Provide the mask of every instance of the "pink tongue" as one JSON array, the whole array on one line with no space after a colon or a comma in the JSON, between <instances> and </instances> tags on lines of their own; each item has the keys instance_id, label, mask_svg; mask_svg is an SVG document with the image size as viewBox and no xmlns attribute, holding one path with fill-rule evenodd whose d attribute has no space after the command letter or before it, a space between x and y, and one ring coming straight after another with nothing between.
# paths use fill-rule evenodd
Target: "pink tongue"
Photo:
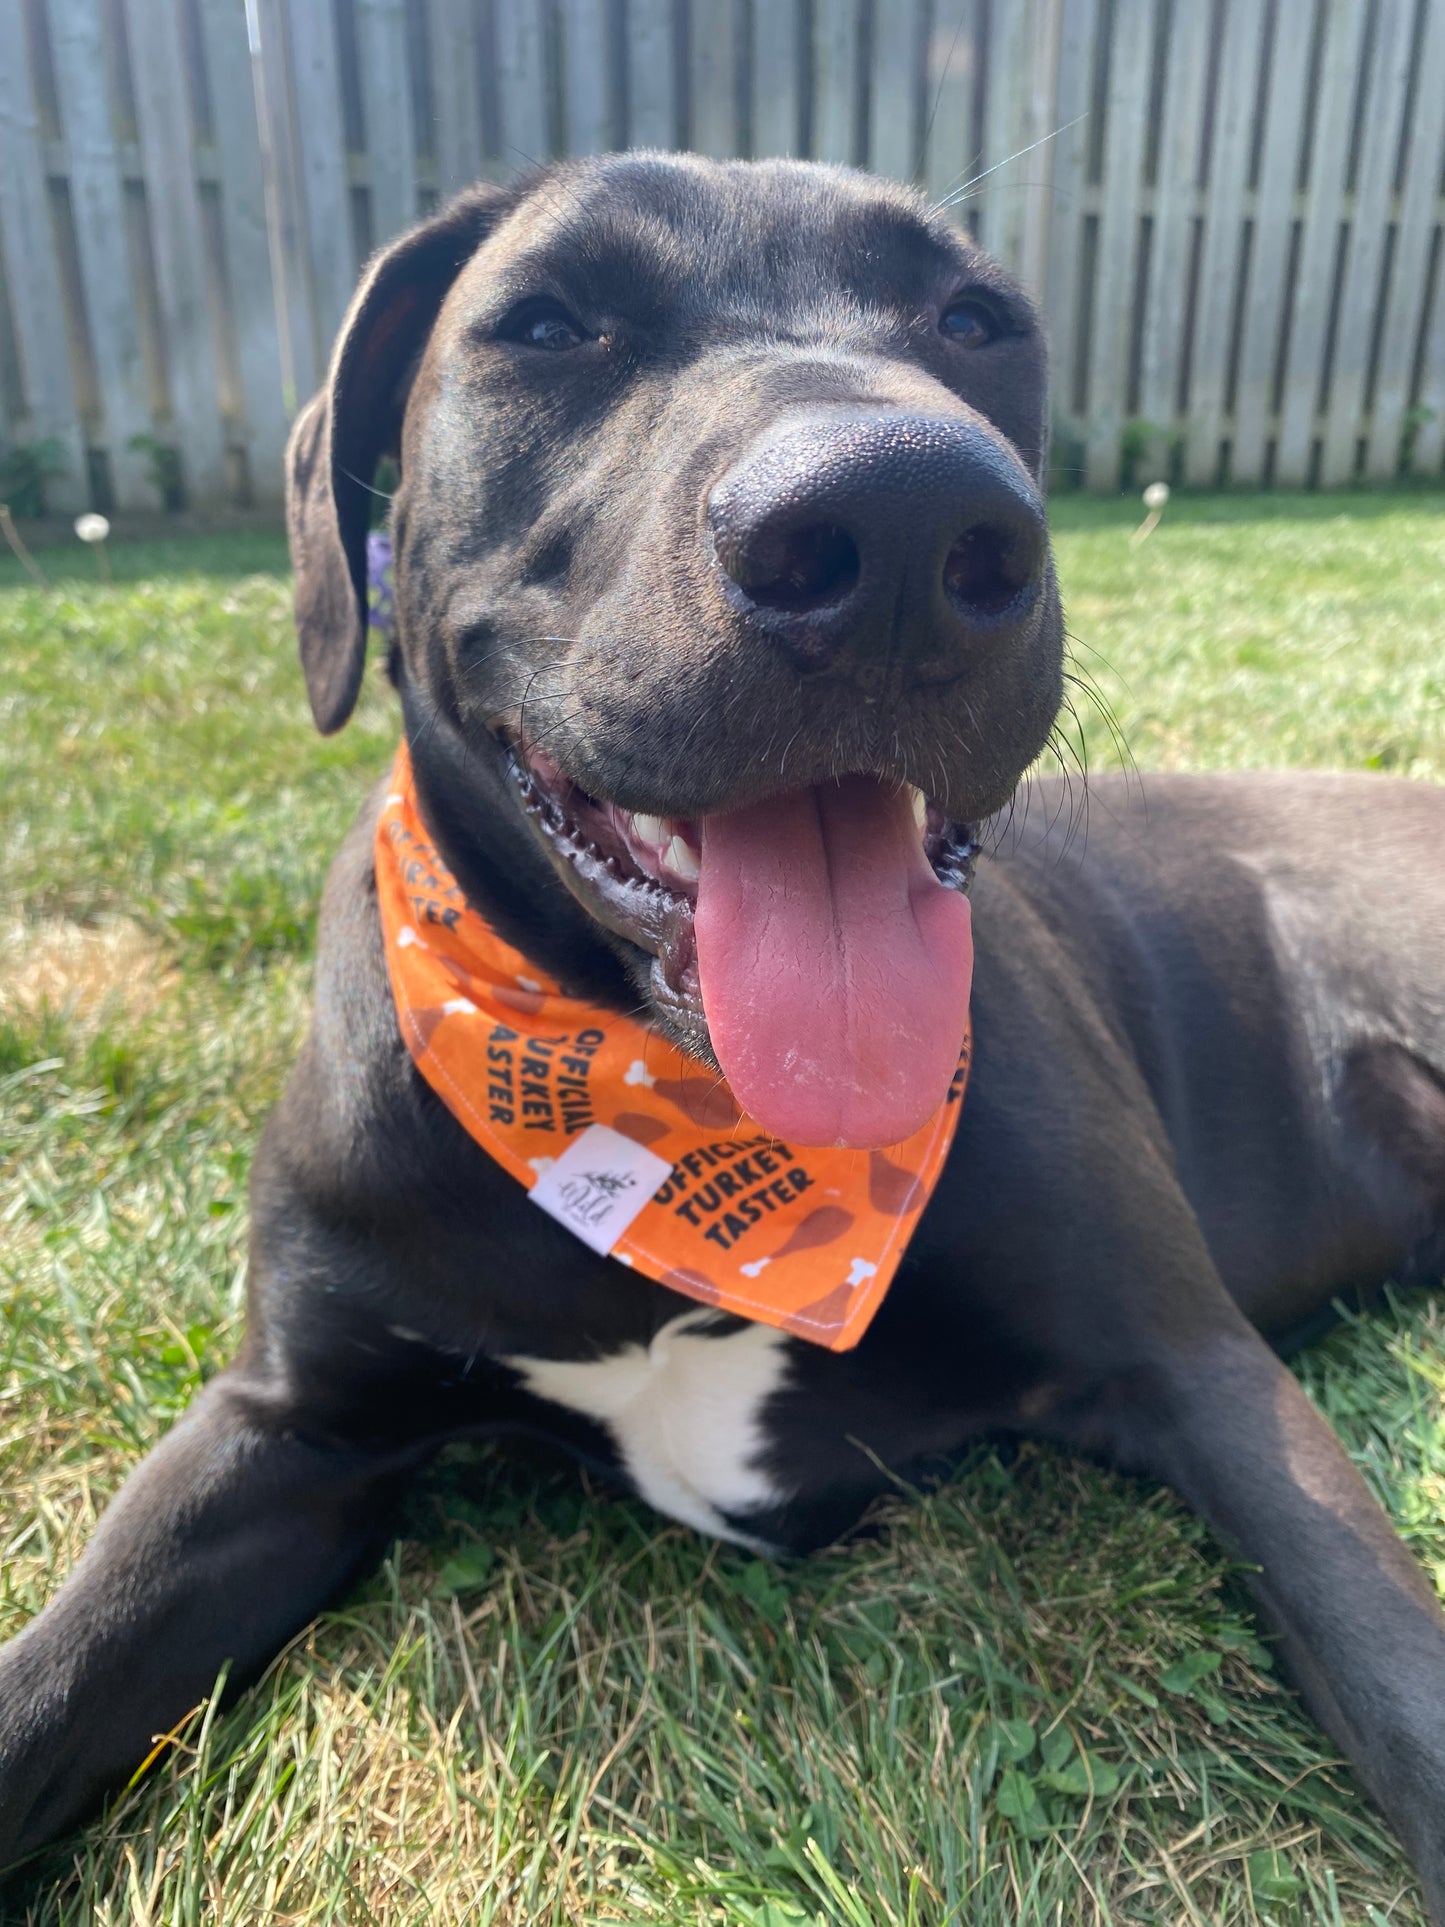
<instances>
[{"instance_id":1,"label":"pink tongue","mask_svg":"<svg viewBox=\"0 0 1445 1927\"><path fill-rule=\"evenodd\" d=\"M714 1048L735 1098L760 1125L783 1139L804 1145L887 1146L920 1129L945 1098L963 1038L973 970L968 901L938 882L923 852L906 793L876 779L857 776L701 820L702 846L695 929L703 1004Z\"/></svg>"}]
</instances>

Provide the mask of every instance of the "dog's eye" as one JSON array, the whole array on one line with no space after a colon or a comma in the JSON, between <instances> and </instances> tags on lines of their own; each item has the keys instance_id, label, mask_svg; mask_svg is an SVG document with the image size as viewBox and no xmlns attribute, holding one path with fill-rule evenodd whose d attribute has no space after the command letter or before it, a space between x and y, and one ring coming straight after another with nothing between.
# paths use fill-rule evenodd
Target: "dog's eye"
<instances>
[{"instance_id":1,"label":"dog's eye","mask_svg":"<svg viewBox=\"0 0 1445 1927\"><path fill-rule=\"evenodd\" d=\"M964 347L975 348L984 346L996 339L1001 331L998 317L986 303L974 297L954 302L940 317L940 330L946 337Z\"/></svg>"},{"instance_id":2,"label":"dog's eye","mask_svg":"<svg viewBox=\"0 0 1445 1927\"><path fill-rule=\"evenodd\" d=\"M549 299L524 303L504 320L499 331L502 337L532 347L553 352L563 351L581 346L586 337L581 327L558 302Z\"/></svg>"}]
</instances>

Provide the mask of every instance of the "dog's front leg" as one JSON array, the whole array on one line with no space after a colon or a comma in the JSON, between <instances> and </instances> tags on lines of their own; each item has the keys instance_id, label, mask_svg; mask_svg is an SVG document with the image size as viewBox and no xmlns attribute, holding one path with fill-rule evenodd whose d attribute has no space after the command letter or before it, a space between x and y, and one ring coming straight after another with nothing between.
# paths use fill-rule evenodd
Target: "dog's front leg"
<instances>
[{"instance_id":1,"label":"dog's front leg","mask_svg":"<svg viewBox=\"0 0 1445 1927\"><path fill-rule=\"evenodd\" d=\"M1312 1708L1402 1838L1420 1874L1434 1921L1445 1927L1445 1622L1432 1589L1329 1428L1290 1373L1255 1333L1243 1325L1191 1344L1169 1360L1152 1390L1163 1395L1147 1422L1146 1458L1258 1569L1252 1581L1263 1610L1281 1637L1284 1661Z\"/></svg>"},{"instance_id":2,"label":"dog's front leg","mask_svg":"<svg viewBox=\"0 0 1445 1927\"><path fill-rule=\"evenodd\" d=\"M0 1868L66 1829L139 1764L153 1743L208 1694L228 1662L233 1683L254 1675L380 1543L396 1491L425 1448L380 1453L308 1441L291 1428L296 1416L264 1386L235 1367L212 1383L124 1486L68 1580L39 1617L0 1653Z\"/></svg>"}]
</instances>

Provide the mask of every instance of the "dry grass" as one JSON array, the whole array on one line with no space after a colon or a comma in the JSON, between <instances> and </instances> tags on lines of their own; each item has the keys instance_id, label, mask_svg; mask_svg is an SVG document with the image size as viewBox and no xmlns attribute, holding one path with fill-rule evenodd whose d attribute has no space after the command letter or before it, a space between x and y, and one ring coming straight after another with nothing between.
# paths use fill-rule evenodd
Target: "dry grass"
<instances>
[{"instance_id":1,"label":"dry grass","mask_svg":"<svg viewBox=\"0 0 1445 1927\"><path fill-rule=\"evenodd\" d=\"M0 1015L36 1021L49 1012L72 1026L94 1030L111 1021L135 1023L150 1015L176 988L180 975L161 943L133 921L116 915L88 925L69 919L16 920L0 930Z\"/></svg>"}]
</instances>

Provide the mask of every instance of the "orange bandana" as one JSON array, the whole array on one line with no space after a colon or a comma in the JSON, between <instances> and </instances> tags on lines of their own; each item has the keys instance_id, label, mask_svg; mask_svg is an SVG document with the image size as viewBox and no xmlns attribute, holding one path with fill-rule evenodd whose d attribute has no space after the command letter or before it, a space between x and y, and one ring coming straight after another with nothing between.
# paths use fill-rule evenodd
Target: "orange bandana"
<instances>
[{"instance_id":1,"label":"orange bandana","mask_svg":"<svg viewBox=\"0 0 1445 1927\"><path fill-rule=\"evenodd\" d=\"M388 967L402 1034L420 1073L476 1142L531 1193L531 1199L595 1250L686 1296L843 1352L857 1344L885 1295L949 1150L968 1076L971 1028L945 1102L921 1130L887 1151L787 1147L740 1114L727 1087L656 1031L628 1016L571 998L496 933L467 901L430 840L417 808L409 756L403 744L375 834L375 868Z\"/></svg>"}]
</instances>

